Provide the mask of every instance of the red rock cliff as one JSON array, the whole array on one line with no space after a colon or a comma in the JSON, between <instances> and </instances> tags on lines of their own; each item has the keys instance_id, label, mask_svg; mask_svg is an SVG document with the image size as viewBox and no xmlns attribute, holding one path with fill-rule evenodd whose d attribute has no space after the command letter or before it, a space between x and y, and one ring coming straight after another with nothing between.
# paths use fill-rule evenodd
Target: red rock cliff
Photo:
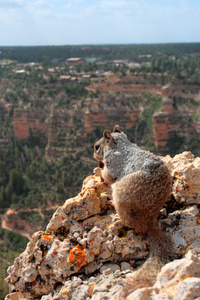
<instances>
[{"instance_id":1,"label":"red rock cliff","mask_svg":"<svg viewBox=\"0 0 200 300\"><path fill-rule=\"evenodd\" d=\"M165 96L163 99L162 106L160 110L154 114L153 119L153 125L154 141L157 151L162 154L165 154L169 152L168 146L172 141L175 137L183 139L187 143L190 141L193 135L196 131L197 126L192 120L191 115L191 111L188 110L187 107L181 107L181 105L175 107L173 99Z\"/></svg>"},{"instance_id":2,"label":"red rock cliff","mask_svg":"<svg viewBox=\"0 0 200 300\"><path fill-rule=\"evenodd\" d=\"M26 139L29 137L30 133L30 129L34 132L39 131L43 134L47 135L47 127L45 121L45 116L43 111L37 110L16 109L15 109L14 111L13 118L14 128L14 132L15 136L19 139Z\"/></svg>"}]
</instances>

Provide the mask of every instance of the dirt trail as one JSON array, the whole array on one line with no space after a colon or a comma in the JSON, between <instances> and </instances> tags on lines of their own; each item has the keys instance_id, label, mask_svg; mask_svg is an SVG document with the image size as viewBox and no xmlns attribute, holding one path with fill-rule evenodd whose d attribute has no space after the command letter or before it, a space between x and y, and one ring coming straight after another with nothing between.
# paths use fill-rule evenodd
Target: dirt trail
<instances>
[{"instance_id":1,"label":"dirt trail","mask_svg":"<svg viewBox=\"0 0 200 300\"><path fill-rule=\"evenodd\" d=\"M32 224L27 222L27 221L17 218L17 211L13 209L8 209L5 214L1 216L2 221L1 225L2 229L4 229L12 231L20 234L26 237L30 240L33 233L39 230L37 227ZM44 219L44 215L41 208L36 208L32 209L28 208L26 210L27 212L31 212L38 211L38 212L42 218L43 219ZM50 210L55 209L59 206L57 205L51 205L47 207L49 208L44 209L47 211Z\"/></svg>"}]
</instances>

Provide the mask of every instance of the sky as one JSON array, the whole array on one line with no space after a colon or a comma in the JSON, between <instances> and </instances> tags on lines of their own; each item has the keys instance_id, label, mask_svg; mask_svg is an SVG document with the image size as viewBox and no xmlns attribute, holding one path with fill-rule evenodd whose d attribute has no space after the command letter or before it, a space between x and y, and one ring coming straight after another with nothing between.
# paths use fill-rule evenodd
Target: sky
<instances>
[{"instance_id":1,"label":"sky","mask_svg":"<svg viewBox=\"0 0 200 300\"><path fill-rule=\"evenodd\" d=\"M62 45L113 44L175 43L184 42L200 42L200 0L0 0L0 46Z\"/></svg>"}]
</instances>

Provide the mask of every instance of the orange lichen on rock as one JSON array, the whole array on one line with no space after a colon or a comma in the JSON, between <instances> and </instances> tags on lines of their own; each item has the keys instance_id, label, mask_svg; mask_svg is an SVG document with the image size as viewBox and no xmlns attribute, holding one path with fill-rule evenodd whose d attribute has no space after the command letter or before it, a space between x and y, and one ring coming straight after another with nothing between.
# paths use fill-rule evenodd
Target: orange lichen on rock
<instances>
[{"instance_id":1,"label":"orange lichen on rock","mask_svg":"<svg viewBox=\"0 0 200 300\"><path fill-rule=\"evenodd\" d=\"M44 235L43 237L42 235L42 239L48 242L51 242L52 240L52 236L48 235Z\"/></svg>"},{"instance_id":2,"label":"orange lichen on rock","mask_svg":"<svg viewBox=\"0 0 200 300\"><path fill-rule=\"evenodd\" d=\"M83 245L80 249L80 245L77 245L71 248L73 249L70 250L70 254L68 258L68 261L75 264L77 267L81 267L84 263L84 262L87 263L85 259L85 251L86 245Z\"/></svg>"}]
</instances>

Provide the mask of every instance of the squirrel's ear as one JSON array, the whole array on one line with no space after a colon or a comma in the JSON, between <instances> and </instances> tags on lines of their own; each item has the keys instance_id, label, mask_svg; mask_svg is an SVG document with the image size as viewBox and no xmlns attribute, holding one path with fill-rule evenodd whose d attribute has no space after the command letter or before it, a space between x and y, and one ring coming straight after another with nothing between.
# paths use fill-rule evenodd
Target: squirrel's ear
<instances>
[{"instance_id":1,"label":"squirrel's ear","mask_svg":"<svg viewBox=\"0 0 200 300\"><path fill-rule=\"evenodd\" d=\"M113 133L117 133L115 132L121 133L120 126L119 125L115 125L113 131Z\"/></svg>"},{"instance_id":2,"label":"squirrel's ear","mask_svg":"<svg viewBox=\"0 0 200 300\"><path fill-rule=\"evenodd\" d=\"M110 131L106 130L105 130L103 134L103 135L106 139L110 139L111 138L111 134Z\"/></svg>"}]
</instances>

